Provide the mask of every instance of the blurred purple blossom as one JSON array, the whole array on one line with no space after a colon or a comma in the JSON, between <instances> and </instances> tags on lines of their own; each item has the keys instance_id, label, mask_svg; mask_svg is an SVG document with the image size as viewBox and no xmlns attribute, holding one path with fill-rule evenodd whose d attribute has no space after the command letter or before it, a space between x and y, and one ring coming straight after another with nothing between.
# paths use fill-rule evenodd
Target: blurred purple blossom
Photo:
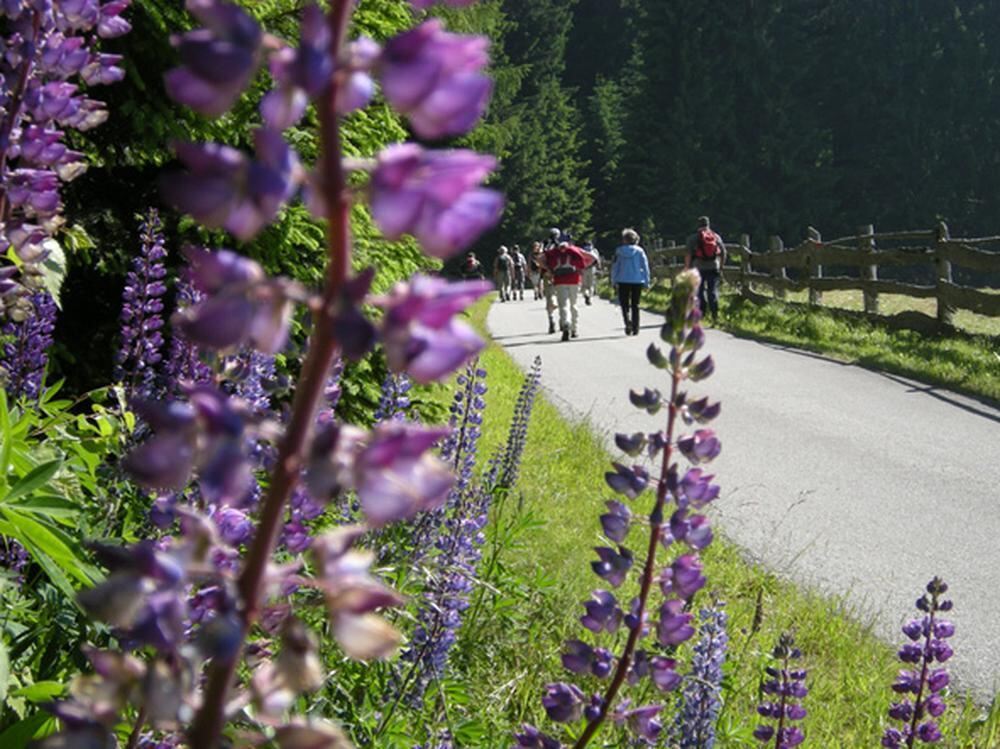
<instances>
[{"instance_id":1,"label":"blurred purple blossom","mask_svg":"<svg viewBox=\"0 0 1000 749\"><path fill-rule=\"evenodd\" d=\"M171 40L178 50L182 65L167 72L165 82L168 95L176 101L210 117L217 117L229 110L247 86L259 66L263 35L256 23L247 13L234 4L218 0L187 0L185 8L200 21L205 27L176 36Z\"/></svg>"},{"instance_id":2,"label":"blurred purple blossom","mask_svg":"<svg viewBox=\"0 0 1000 749\"><path fill-rule=\"evenodd\" d=\"M414 131L422 138L433 139L464 134L470 130L483 114L492 90L492 80L481 72L489 61L487 50L490 43L485 37L455 34L445 31L440 19L431 19L386 41L380 63L380 76L384 96L396 110L407 116Z\"/></svg>"},{"instance_id":3,"label":"blurred purple blossom","mask_svg":"<svg viewBox=\"0 0 1000 749\"><path fill-rule=\"evenodd\" d=\"M255 159L232 147L212 143L198 144L178 142L173 147L187 171L170 173L161 178L161 188L166 199L182 211L191 215L206 227L225 229L241 240L252 239L267 224L272 221L281 207L295 193L301 175L297 157L278 131L260 128L254 132Z\"/></svg>"},{"instance_id":4,"label":"blurred purple blossom","mask_svg":"<svg viewBox=\"0 0 1000 749\"><path fill-rule=\"evenodd\" d=\"M408 283L400 283L393 287L389 294L375 302L385 310L381 327L381 337L390 369L397 372L405 372L419 383L427 383L440 378L454 371L479 352L484 344L469 325L454 319L455 315L489 290L492 286L482 281L469 281L450 283L443 279L416 274Z\"/></svg>"},{"instance_id":5,"label":"blurred purple blossom","mask_svg":"<svg viewBox=\"0 0 1000 749\"><path fill-rule=\"evenodd\" d=\"M408 233L416 237L426 252L434 257L447 258L466 248L500 219L504 200L499 192L479 187L496 166L496 159L467 150L428 151L413 143L391 145L380 154L370 179L371 208L375 221L388 239L395 240Z\"/></svg>"},{"instance_id":6,"label":"blurred purple blossom","mask_svg":"<svg viewBox=\"0 0 1000 749\"><path fill-rule=\"evenodd\" d=\"M172 319L175 328L188 340L210 349L228 349L247 344L264 353L274 354L285 345L291 312L288 283L281 280L268 280L258 263L227 250L210 251L190 246L183 250L190 263L189 277L204 297L199 301L178 311Z\"/></svg>"}]
</instances>

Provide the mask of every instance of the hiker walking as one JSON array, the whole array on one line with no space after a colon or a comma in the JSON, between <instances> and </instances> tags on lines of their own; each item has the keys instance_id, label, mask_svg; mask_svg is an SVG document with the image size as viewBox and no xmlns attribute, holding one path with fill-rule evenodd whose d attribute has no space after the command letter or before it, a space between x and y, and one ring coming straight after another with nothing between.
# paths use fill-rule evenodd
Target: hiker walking
<instances>
[{"instance_id":1,"label":"hiker walking","mask_svg":"<svg viewBox=\"0 0 1000 749\"><path fill-rule=\"evenodd\" d=\"M709 216L700 216L697 221L698 230L688 238L686 243L687 251L685 259L685 269L693 267L699 271L701 279L698 291L699 308L703 317L710 312L713 324L717 321L719 305L719 289L721 274L726 258L725 244L721 236L711 228Z\"/></svg>"},{"instance_id":2,"label":"hiker walking","mask_svg":"<svg viewBox=\"0 0 1000 749\"><path fill-rule=\"evenodd\" d=\"M543 287L544 255L542 249L542 244L539 240L532 243L529 260L530 268L530 278L534 294L534 299L537 300L543 298Z\"/></svg>"},{"instance_id":3,"label":"hiker walking","mask_svg":"<svg viewBox=\"0 0 1000 749\"><path fill-rule=\"evenodd\" d=\"M650 273L648 261L645 251L639 244L640 237L633 229L627 228L622 231L622 245L616 248L611 271L611 282L616 285L619 303L622 313L626 335L638 335L640 318L639 308L642 290L650 285Z\"/></svg>"},{"instance_id":4,"label":"hiker walking","mask_svg":"<svg viewBox=\"0 0 1000 749\"><path fill-rule=\"evenodd\" d=\"M524 290L527 271L527 260L516 243L512 250L511 257L513 264L513 273L511 281L512 285L512 297L523 300Z\"/></svg>"},{"instance_id":5,"label":"hiker walking","mask_svg":"<svg viewBox=\"0 0 1000 749\"><path fill-rule=\"evenodd\" d=\"M461 277L466 280L483 279L483 272L482 265L473 251L469 251L461 264L460 271Z\"/></svg>"},{"instance_id":6,"label":"hiker walking","mask_svg":"<svg viewBox=\"0 0 1000 749\"><path fill-rule=\"evenodd\" d=\"M594 262L583 271L581 288L586 306L592 304L591 299L596 293L596 284L597 274L602 268L602 259L597 249L590 240L583 244L581 249L585 252L593 257Z\"/></svg>"},{"instance_id":7,"label":"hiker walking","mask_svg":"<svg viewBox=\"0 0 1000 749\"><path fill-rule=\"evenodd\" d=\"M552 274L553 284L558 302L560 328L562 332L562 340L567 341L571 337L576 338L578 334L578 317L577 298L583 271L595 262L593 256L565 240L545 252L546 264Z\"/></svg>"},{"instance_id":8,"label":"hiker walking","mask_svg":"<svg viewBox=\"0 0 1000 749\"><path fill-rule=\"evenodd\" d=\"M548 263L548 252L556 248L561 240L563 234L559 228L554 227L549 230L549 238L542 244L542 256L541 260L543 292L546 304L546 310L548 321L548 334L556 333L556 328L554 315L558 307L557 295L552 271Z\"/></svg>"},{"instance_id":9,"label":"hiker walking","mask_svg":"<svg viewBox=\"0 0 1000 749\"><path fill-rule=\"evenodd\" d=\"M501 302L505 302L511 300L511 281L513 269L513 261L506 246L501 246L497 256L494 261L493 274L494 272L494 280L498 290Z\"/></svg>"}]
</instances>

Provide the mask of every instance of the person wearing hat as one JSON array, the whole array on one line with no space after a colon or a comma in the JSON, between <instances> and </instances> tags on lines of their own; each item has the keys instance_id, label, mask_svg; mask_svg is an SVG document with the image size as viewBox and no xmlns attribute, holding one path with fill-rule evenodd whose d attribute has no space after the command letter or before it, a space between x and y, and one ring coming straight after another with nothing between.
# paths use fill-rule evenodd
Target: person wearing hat
<instances>
[{"instance_id":1,"label":"person wearing hat","mask_svg":"<svg viewBox=\"0 0 1000 749\"><path fill-rule=\"evenodd\" d=\"M701 277L698 293L699 308L703 317L710 313L713 324L717 321L719 306L719 288L722 270L726 259L726 251L725 244L721 236L711 228L709 216L700 216L697 221L698 228L695 233L689 236L686 243L687 253L685 260L685 269L694 268L698 270Z\"/></svg>"},{"instance_id":2,"label":"person wearing hat","mask_svg":"<svg viewBox=\"0 0 1000 749\"><path fill-rule=\"evenodd\" d=\"M556 227L552 227L549 231L549 238L543 243L541 261L543 291L546 303L546 309L548 321L548 334L556 333L555 312L558 307L557 294L553 276L547 260L549 251L557 247L563 235L562 231Z\"/></svg>"}]
</instances>

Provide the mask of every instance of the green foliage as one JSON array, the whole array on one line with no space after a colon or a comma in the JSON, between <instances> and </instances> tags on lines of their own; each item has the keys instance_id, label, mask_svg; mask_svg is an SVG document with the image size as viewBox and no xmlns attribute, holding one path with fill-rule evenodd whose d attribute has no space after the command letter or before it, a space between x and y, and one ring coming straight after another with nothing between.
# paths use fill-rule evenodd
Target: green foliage
<instances>
[{"instance_id":1,"label":"green foliage","mask_svg":"<svg viewBox=\"0 0 1000 749\"><path fill-rule=\"evenodd\" d=\"M31 555L20 580L0 579L0 691L8 692L0 717L0 746L20 747L52 722L46 715L37 713L37 706L62 692L65 681L83 666L80 645L98 634L75 604L75 590L91 586L102 577L82 545L86 540L111 536L134 537L138 527L135 517L137 496L120 482L114 464L134 424L132 415L103 403L112 392L95 392L86 413L80 403L59 397L61 383L44 389L37 404L10 403L0 391L0 536L6 546L15 541Z\"/></svg>"}]
</instances>

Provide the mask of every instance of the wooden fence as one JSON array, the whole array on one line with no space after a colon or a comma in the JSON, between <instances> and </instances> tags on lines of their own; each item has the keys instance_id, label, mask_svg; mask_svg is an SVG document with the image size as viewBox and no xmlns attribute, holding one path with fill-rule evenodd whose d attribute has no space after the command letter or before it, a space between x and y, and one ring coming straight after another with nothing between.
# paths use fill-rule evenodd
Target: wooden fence
<instances>
[{"instance_id":1,"label":"wooden fence","mask_svg":"<svg viewBox=\"0 0 1000 749\"><path fill-rule=\"evenodd\" d=\"M771 288L777 297L784 298L787 290L807 291L810 305L821 305L824 290L859 290L863 293L865 314L878 314L879 294L894 294L920 298L935 298L937 302L937 319L940 324L952 326L955 311L960 308L991 317L1000 317L1000 296L953 282L953 266L989 273L1000 273L1000 252L983 250L984 246L1000 247L1000 236L976 238L951 238L947 225L941 222L933 230L876 233L871 225L861 227L856 235L823 241L819 232L811 227L805 239L795 247L786 248L780 237L770 237L766 253L751 249L749 235L743 234L738 243L725 243L731 262L723 269L725 280L736 285L744 295L752 295L752 284ZM651 251L654 278L672 276L683 264L686 248L669 242ZM879 267L923 266L932 270L936 282L929 285L879 278ZM857 275L831 275L823 273L825 268L845 273L856 268Z\"/></svg>"}]
</instances>

